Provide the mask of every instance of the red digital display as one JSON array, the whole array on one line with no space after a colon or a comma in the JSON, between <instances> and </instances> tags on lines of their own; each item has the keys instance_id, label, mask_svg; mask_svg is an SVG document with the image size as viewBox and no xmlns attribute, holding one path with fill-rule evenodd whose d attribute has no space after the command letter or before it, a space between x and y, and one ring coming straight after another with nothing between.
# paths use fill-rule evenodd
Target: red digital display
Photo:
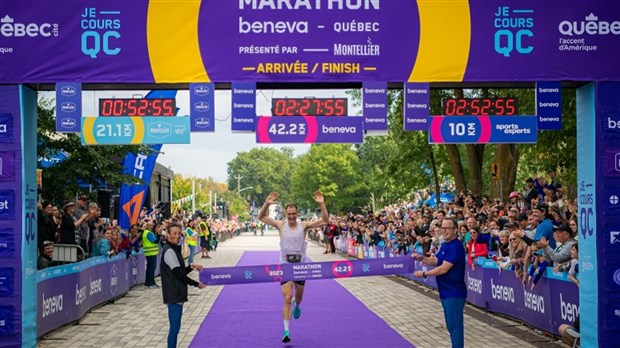
<instances>
[{"instance_id":1,"label":"red digital display","mask_svg":"<svg viewBox=\"0 0 620 348\"><path fill-rule=\"evenodd\" d=\"M99 100L99 116L175 116L176 106L176 100L173 98L115 98L111 99L103 98Z\"/></svg>"},{"instance_id":2,"label":"red digital display","mask_svg":"<svg viewBox=\"0 0 620 348\"><path fill-rule=\"evenodd\" d=\"M503 116L518 115L518 107L517 98L451 98L442 100L442 114L446 116L463 116L467 115L476 116Z\"/></svg>"},{"instance_id":3,"label":"red digital display","mask_svg":"<svg viewBox=\"0 0 620 348\"><path fill-rule=\"evenodd\" d=\"M347 98L272 98L272 116L348 116L348 102Z\"/></svg>"}]
</instances>

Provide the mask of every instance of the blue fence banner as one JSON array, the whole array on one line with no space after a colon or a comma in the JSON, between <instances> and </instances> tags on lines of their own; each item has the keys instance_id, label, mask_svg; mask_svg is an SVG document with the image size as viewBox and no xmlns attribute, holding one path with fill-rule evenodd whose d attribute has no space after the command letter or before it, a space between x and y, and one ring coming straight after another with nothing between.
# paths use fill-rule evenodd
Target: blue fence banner
<instances>
[{"instance_id":1,"label":"blue fence banner","mask_svg":"<svg viewBox=\"0 0 620 348\"><path fill-rule=\"evenodd\" d=\"M363 84L362 98L363 96L363 104L364 130L369 131L375 130L384 131L388 129L387 110L387 103L388 99L387 90L387 82L371 81L365 81Z\"/></svg>"},{"instance_id":2,"label":"blue fence banner","mask_svg":"<svg viewBox=\"0 0 620 348\"><path fill-rule=\"evenodd\" d=\"M488 143L536 143L538 136L537 128L538 122L537 116L512 116L508 117L502 116L432 116L429 129L429 143L433 144Z\"/></svg>"},{"instance_id":3,"label":"blue fence banner","mask_svg":"<svg viewBox=\"0 0 620 348\"><path fill-rule=\"evenodd\" d=\"M354 117L356 116L342 117L310 116L277 117L262 116L258 118L256 134L256 139L257 143L362 143L364 134L363 117Z\"/></svg>"},{"instance_id":4,"label":"blue fence banner","mask_svg":"<svg viewBox=\"0 0 620 348\"><path fill-rule=\"evenodd\" d=\"M256 82L233 82L231 85L232 98L231 99L231 131L254 131L256 122Z\"/></svg>"},{"instance_id":5,"label":"blue fence banner","mask_svg":"<svg viewBox=\"0 0 620 348\"><path fill-rule=\"evenodd\" d=\"M404 118L404 131L428 131L428 121L430 113L430 83L405 83L404 88L404 108L403 112Z\"/></svg>"},{"instance_id":6,"label":"blue fence banner","mask_svg":"<svg viewBox=\"0 0 620 348\"><path fill-rule=\"evenodd\" d=\"M176 117L158 116L156 117L82 117L82 130L81 134L82 144L87 145L118 145L141 144L190 144L190 118L186 116L182 117Z\"/></svg>"},{"instance_id":7,"label":"blue fence banner","mask_svg":"<svg viewBox=\"0 0 620 348\"><path fill-rule=\"evenodd\" d=\"M304 263L291 263L271 265L238 266L234 267L204 268L200 273L200 281L207 285L242 284L265 282L298 281L369 276L413 273L414 269L414 260L410 257L399 257L368 260L340 260L328 262Z\"/></svg>"},{"instance_id":8,"label":"blue fence banner","mask_svg":"<svg viewBox=\"0 0 620 348\"><path fill-rule=\"evenodd\" d=\"M82 107L81 83L71 82L60 82L56 84L56 132L80 132L81 127Z\"/></svg>"},{"instance_id":9,"label":"blue fence banner","mask_svg":"<svg viewBox=\"0 0 620 348\"><path fill-rule=\"evenodd\" d=\"M215 132L215 101L214 97L215 91L213 83L190 83L189 87L190 95L190 108L191 130L193 132Z\"/></svg>"},{"instance_id":10,"label":"blue fence banner","mask_svg":"<svg viewBox=\"0 0 620 348\"><path fill-rule=\"evenodd\" d=\"M536 110L538 118L538 129L543 130L562 130L562 90L560 82L540 81L536 83Z\"/></svg>"}]
</instances>

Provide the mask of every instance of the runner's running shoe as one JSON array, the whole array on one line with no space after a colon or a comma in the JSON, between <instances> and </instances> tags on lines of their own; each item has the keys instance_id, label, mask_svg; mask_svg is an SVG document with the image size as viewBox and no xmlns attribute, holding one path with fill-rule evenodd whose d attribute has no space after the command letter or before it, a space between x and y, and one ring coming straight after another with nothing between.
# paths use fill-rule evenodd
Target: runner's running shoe
<instances>
[{"instance_id":1,"label":"runner's running shoe","mask_svg":"<svg viewBox=\"0 0 620 348\"><path fill-rule=\"evenodd\" d=\"M289 330L284 330L284 334L282 340L283 343L287 343L291 341L290 337L289 336Z\"/></svg>"},{"instance_id":2,"label":"runner's running shoe","mask_svg":"<svg viewBox=\"0 0 620 348\"><path fill-rule=\"evenodd\" d=\"M298 306L295 299L293 297L292 304L293 307L292 314L294 318L295 319L299 319L299 318L301 315L301 310L300 306Z\"/></svg>"}]
</instances>

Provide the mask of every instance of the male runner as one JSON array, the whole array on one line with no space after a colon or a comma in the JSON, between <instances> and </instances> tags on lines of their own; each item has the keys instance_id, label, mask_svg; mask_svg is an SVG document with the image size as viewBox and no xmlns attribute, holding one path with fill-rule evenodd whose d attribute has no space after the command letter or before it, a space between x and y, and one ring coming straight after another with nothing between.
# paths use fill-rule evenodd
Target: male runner
<instances>
[{"instance_id":1,"label":"male runner","mask_svg":"<svg viewBox=\"0 0 620 348\"><path fill-rule=\"evenodd\" d=\"M278 221L268 216L268 211L269 205L276 203L278 196L277 192L270 193L260 210L258 215L258 219L266 224L276 227L279 231L280 243L280 263L295 263L306 262L306 253L307 243L305 240L307 229L317 228L326 225L329 221L329 217L322 193L316 190L312 198L318 203L321 210L321 219L311 222L297 222L298 210L296 204L289 204L285 206L286 221ZM305 281L289 281L285 282L281 282L281 289L284 299L282 314L284 325L284 333L282 341L284 344L290 342L289 331L289 325L291 314L291 304L293 308L292 314L295 319L299 318L301 314L300 306L304 290ZM293 299L293 285L295 289L295 296Z\"/></svg>"}]
</instances>

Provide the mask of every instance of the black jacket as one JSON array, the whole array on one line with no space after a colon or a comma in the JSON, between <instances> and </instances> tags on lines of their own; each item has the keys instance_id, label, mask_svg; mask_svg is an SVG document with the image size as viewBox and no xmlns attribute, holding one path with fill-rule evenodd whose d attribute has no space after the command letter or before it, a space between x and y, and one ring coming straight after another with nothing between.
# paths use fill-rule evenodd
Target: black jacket
<instances>
[{"instance_id":1,"label":"black jacket","mask_svg":"<svg viewBox=\"0 0 620 348\"><path fill-rule=\"evenodd\" d=\"M164 245L160 265L160 269L162 285L163 301L166 304L174 304L186 302L188 301L188 285L197 286L200 284L186 275L193 269L189 266L184 267L185 264L182 255L180 245L171 245L167 243ZM177 267L172 270L165 262L164 256L169 249L172 249L177 257L180 267Z\"/></svg>"}]
</instances>

